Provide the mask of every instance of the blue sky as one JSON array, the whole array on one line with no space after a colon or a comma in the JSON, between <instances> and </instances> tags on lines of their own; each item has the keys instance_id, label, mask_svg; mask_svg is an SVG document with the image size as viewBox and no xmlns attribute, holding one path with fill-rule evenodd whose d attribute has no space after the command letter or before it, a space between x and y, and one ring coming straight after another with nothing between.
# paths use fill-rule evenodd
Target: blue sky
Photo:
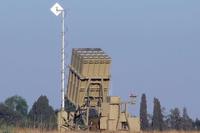
<instances>
[{"instance_id":1,"label":"blue sky","mask_svg":"<svg viewBox=\"0 0 200 133\"><path fill-rule=\"evenodd\" d=\"M189 113L193 118L200 117L199 99L200 87L200 64L199 60L200 56L200 16L200 0L168 0L164 1L156 0L146 0L142 1L130 0L125 1L121 0L57 0L67 10L66 22L67 62L69 62L72 48L76 47L99 47L106 51L112 58L112 66L111 70L112 74L111 94L120 96L125 100L130 93L136 93L139 97L142 93L146 93L148 104L148 111L152 112L153 97L159 98L162 105L168 110L174 107L187 107ZM27 99L29 106L42 94L47 95L51 104L56 108L60 108L60 40L61 20L50 12L50 7L57 1L53 0L41 0L29 1L23 0L19 1L7 0L1 1L0 16L0 89L1 90L0 101L10 96L17 94ZM138 113L140 96L137 105L134 109Z\"/></svg>"}]
</instances>

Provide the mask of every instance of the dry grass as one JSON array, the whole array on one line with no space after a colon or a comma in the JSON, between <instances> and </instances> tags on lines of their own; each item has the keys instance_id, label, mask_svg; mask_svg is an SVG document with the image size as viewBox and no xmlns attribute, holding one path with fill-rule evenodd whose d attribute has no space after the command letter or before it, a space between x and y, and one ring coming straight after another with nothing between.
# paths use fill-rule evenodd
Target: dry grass
<instances>
[{"instance_id":1,"label":"dry grass","mask_svg":"<svg viewBox=\"0 0 200 133\"><path fill-rule=\"evenodd\" d=\"M46 130L38 129L22 128L11 128L13 129L10 128L8 129L0 129L0 133L61 133L59 131L55 130L50 131ZM64 133L88 133L88 131L64 131L66 132L61 132ZM96 133L94 132L89 132L92 133Z\"/></svg>"},{"instance_id":2,"label":"dry grass","mask_svg":"<svg viewBox=\"0 0 200 133\"><path fill-rule=\"evenodd\" d=\"M7 131L2 131L0 128L0 133L61 133L57 131L56 130L52 131L48 131L40 129L34 129L22 128L24 129L20 128L13 128L15 129L11 129ZM165 131L161 132L155 131L150 131L148 132L140 132L143 133L200 133L200 132L196 131ZM62 133L89 133L87 132L89 131L67 131L65 132ZM101 132L102 133L129 133L131 132L125 131L121 131L113 132L103 131L105 132ZM93 132L89 132L90 133L95 133L94 130ZM98 131L98 133L100 133L100 132Z\"/></svg>"},{"instance_id":3,"label":"dry grass","mask_svg":"<svg viewBox=\"0 0 200 133\"><path fill-rule=\"evenodd\" d=\"M161 131L163 132L156 131L142 132L140 133L200 133L199 131L176 131L170 130L172 131Z\"/></svg>"},{"instance_id":4,"label":"dry grass","mask_svg":"<svg viewBox=\"0 0 200 133\"><path fill-rule=\"evenodd\" d=\"M13 130L14 132L12 133L59 133L56 131L49 131L38 129L29 129L25 128L23 129L19 128L21 129L17 128Z\"/></svg>"}]
</instances>

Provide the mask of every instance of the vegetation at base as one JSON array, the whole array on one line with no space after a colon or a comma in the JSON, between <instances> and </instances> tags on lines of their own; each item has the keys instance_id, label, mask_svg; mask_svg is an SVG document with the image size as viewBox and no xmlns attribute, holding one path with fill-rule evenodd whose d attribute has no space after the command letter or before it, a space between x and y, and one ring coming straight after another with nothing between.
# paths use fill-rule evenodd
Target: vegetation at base
<instances>
[{"instance_id":1,"label":"vegetation at base","mask_svg":"<svg viewBox=\"0 0 200 133\"><path fill-rule=\"evenodd\" d=\"M160 102L158 98L154 98L153 105L153 115L147 113L147 104L146 95L144 94L142 94L141 98L140 109L140 113L141 129L144 131L152 131L150 130L163 131L173 130L182 131L200 131L200 121L197 117L196 120L191 119L188 114L187 109L184 107L181 112L179 108L176 107L170 110L169 114L168 115L165 111L165 108L161 106Z\"/></svg>"},{"instance_id":2,"label":"vegetation at base","mask_svg":"<svg viewBox=\"0 0 200 133\"><path fill-rule=\"evenodd\" d=\"M54 110L50 104L49 106L49 101L47 97L42 95L36 100L28 112L28 106L26 100L20 96L15 95L6 99L4 102L0 103L0 132L7 133L13 132L16 128L27 129L33 130L31 129L36 129L44 131L47 130L51 130L56 129L57 125L56 120L56 112L59 110ZM165 131L167 132L172 130L183 131L200 131L200 121L197 117L195 120L191 119L187 112L187 108L180 109L176 107L172 109L167 114L164 107L162 107L160 102L158 98L154 98L153 105L153 114L148 114L147 109L147 102L146 95L142 94L141 98L140 107L140 111L141 129L148 132L153 130L160 131Z\"/></svg>"},{"instance_id":3,"label":"vegetation at base","mask_svg":"<svg viewBox=\"0 0 200 133\"><path fill-rule=\"evenodd\" d=\"M53 109L49 104L48 98L45 96L40 96L38 99L33 105L28 115L29 121L31 122L30 125L35 128L41 128L52 129L56 127L56 115Z\"/></svg>"},{"instance_id":4,"label":"vegetation at base","mask_svg":"<svg viewBox=\"0 0 200 133\"><path fill-rule=\"evenodd\" d=\"M10 132L12 129L12 127L32 128L36 128L45 129L51 130L56 128L56 114L53 108L49 104L48 98L45 96L40 96L37 100L32 106L29 112L28 111L28 106L26 100L20 96L16 96L16 95L6 99L5 102L1 103L0 104L0 129L4 132Z\"/></svg>"},{"instance_id":5,"label":"vegetation at base","mask_svg":"<svg viewBox=\"0 0 200 133\"><path fill-rule=\"evenodd\" d=\"M154 104L153 113L152 122L152 126L151 126L153 130L158 130L162 131L163 129L163 115L161 109L160 101L156 98L154 98Z\"/></svg>"},{"instance_id":6,"label":"vegetation at base","mask_svg":"<svg viewBox=\"0 0 200 133\"><path fill-rule=\"evenodd\" d=\"M142 94L140 106L140 115L141 125L141 129L145 131L146 130L148 130L149 126L148 120L147 117L147 106L146 95L144 94Z\"/></svg>"}]
</instances>

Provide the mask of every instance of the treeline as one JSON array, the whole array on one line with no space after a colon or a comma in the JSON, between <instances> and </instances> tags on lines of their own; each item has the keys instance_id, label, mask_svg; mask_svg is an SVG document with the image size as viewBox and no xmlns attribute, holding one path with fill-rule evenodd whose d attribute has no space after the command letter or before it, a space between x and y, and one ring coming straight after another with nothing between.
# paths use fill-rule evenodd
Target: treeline
<instances>
[{"instance_id":1,"label":"treeline","mask_svg":"<svg viewBox=\"0 0 200 133\"><path fill-rule=\"evenodd\" d=\"M27 103L25 99L19 96L15 95L6 99L3 103L0 103L0 128L5 127L3 126L16 127L36 128L45 129L49 129L49 130L53 129L57 127L56 122L56 111L49 105L49 101L47 97L42 95L35 101L30 110L29 112Z\"/></svg>"},{"instance_id":2,"label":"treeline","mask_svg":"<svg viewBox=\"0 0 200 133\"><path fill-rule=\"evenodd\" d=\"M15 95L6 99L4 102L0 103L0 128L3 126L7 126L18 127L47 129L51 130L56 128L57 126L57 114L58 110L54 110L49 104L49 101L47 97L42 95L33 103L32 107L28 111L28 106L26 100L20 96ZM180 130L189 131L193 130L200 131L200 120L197 118L194 120L188 115L186 107L181 110L178 108L174 108L170 110L169 114L167 114L165 108L161 106L160 102L158 98L154 98L153 104L153 114L149 114L147 111L147 104L146 95L142 94L140 106L140 113L141 129L144 131L159 130L157 131L172 130Z\"/></svg>"},{"instance_id":3,"label":"treeline","mask_svg":"<svg viewBox=\"0 0 200 133\"><path fill-rule=\"evenodd\" d=\"M160 131L169 130L176 130L189 131L196 130L200 131L200 120L197 118L194 120L189 116L186 108L185 107L181 110L178 108L174 108L170 110L169 114L167 114L165 108L161 106L160 102L158 98L154 98L153 104L154 102L153 109L153 114L149 114L147 111L147 104L146 95L144 94L142 94L140 106L140 113L141 129L144 131L156 130Z\"/></svg>"}]
</instances>

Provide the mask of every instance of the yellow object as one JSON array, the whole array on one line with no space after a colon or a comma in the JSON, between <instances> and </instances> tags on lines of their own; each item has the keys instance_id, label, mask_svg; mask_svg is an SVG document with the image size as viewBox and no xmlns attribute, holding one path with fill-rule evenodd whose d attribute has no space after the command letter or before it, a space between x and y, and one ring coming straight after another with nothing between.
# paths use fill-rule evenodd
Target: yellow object
<instances>
[{"instance_id":1,"label":"yellow object","mask_svg":"<svg viewBox=\"0 0 200 133\"><path fill-rule=\"evenodd\" d=\"M99 48L74 48L72 51L72 57L71 63L69 66L69 73L67 89L66 97L73 103L76 105L82 106L85 102L85 101L88 97L91 98L91 106L98 106L99 101L102 102L107 98L109 91L110 74L110 70L111 58L103 51Z\"/></svg>"},{"instance_id":2,"label":"yellow object","mask_svg":"<svg viewBox=\"0 0 200 133\"><path fill-rule=\"evenodd\" d=\"M74 48L72 51L71 63L69 66L69 74L67 88L67 92L65 96L66 100L70 102L67 105L69 109L67 113L64 111L58 112L58 129L77 129L84 128L84 125L88 129L97 128L101 130L116 131L120 130L121 131L129 131L140 132L140 122L139 118L135 117L131 117L131 116L127 111L127 105L131 103L135 103L130 101L126 102L122 102L120 96L109 96L110 71L111 59L106 53L99 48ZM90 119L89 115L91 110L96 110L97 118ZM79 120L79 118L83 118L82 125L76 125ZM74 111L73 111L72 106L74 104ZM126 109L122 109L123 106ZM79 117L81 115L85 116Z\"/></svg>"}]
</instances>

